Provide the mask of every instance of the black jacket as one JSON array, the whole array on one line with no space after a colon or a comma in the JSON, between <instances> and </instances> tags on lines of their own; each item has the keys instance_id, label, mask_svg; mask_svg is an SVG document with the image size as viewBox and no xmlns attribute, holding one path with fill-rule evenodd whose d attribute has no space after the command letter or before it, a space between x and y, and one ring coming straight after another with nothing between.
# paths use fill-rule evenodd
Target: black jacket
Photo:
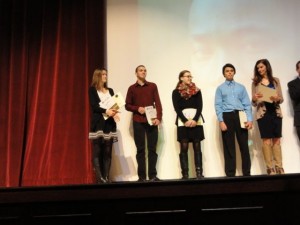
<instances>
[{"instance_id":1,"label":"black jacket","mask_svg":"<svg viewBox=\"0 0 300 225\"><path fill-rule=\"evenodd\" d=\"M97 129L105 127L104 126L104 124L105 120L102 114L106 112L106 109L100 107L99 102L100 104L100 99L98 95L97 91L95 87L90 87L89 90L89 101L91 108L91 116L90 131L93 132L97 131ZM114 94L114 92L112 88L108 88L110 95L113 96ZM112 118L107 119L112 121L108 121L110 122L114 122Z\"/></svg>"},{"instance_id":2,"label":"black jacket","mask_svg":"<svg viewBox=\"0 0 300 225\"><path fill-rule=\"evenodd\" d=\"M294 126L300 126L300 80L297 76L297 78L293 80L288 83L288 87L289 93L293 103L294 113Z\"/></svg>"}]
</instances>

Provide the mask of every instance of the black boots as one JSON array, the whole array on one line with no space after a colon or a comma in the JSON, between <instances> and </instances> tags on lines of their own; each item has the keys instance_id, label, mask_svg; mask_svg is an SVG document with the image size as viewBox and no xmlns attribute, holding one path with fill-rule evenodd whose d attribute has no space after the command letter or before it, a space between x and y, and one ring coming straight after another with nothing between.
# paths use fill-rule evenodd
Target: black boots
<instances>
[{"instance_id":1,"label":"black boots","mask_svg":"<svg viewBox=\"0 0 300 225\"><path fill-rule=\"evenodd\" d=\"M188 175L189 170L188 165L188 156L187 152L183 152L179 154L180 162L182 177L182 179L188 179L189 177L189 173Z\"/></svg>"},{"instance_id":2,"label":"black boots","mask_svg":"<svg viewBox=\"0 0 300 225\"><path fill-rule=\"evenodd\" d=\"M106 182L110 182L109 177L110 169L111 165L112 151L112 140L108 140L110 141L105 141L102 145L102 162L103 166L102 173L103 176L106 181Z\"/></svg>"},{"instance_id":3,"label":"black boots","mask_svg":"<svg viewBox=\"0 0 300 225\"><path fill-rule=\"evenodd\" d=\"M94 159L93 162L94 170L96 177L97 183L106 183L110 182L109 177L109 173L111 165L111 158L107 158L102 160L100 159L103 163L103 166L100 165L97 159Z\"/></svg>"},{"instance_id":4,"label":"black boots","mask_svg":"<svg viewBox=\"0 0 300 225\"><path fill-rule=\"evenodd\" d=\"M201 150L198 150L194 151L195 169L196 167L196 178L199 179L203 178L204 176L203 177L202 161L202 155Z\"/></svg>"},{"instance_id":5,"label":"black boots","mask_svg":"<svg viewBox=\"0 0 300 225\"><path fill-rule=\"evenodd\" d=\"M186 152L181 152L179 155L180 159L181 171L182 175L182 179L188 179L189 177L189 172L188 157L188 153ZM196 174L196 178L199 179L203 178L202 160L202 155L201 151L197 150L195 152L194 150L194 155Z\"/></svg>"},{"instance_id":6,"label":"black boots","mask_svg":"<svg viewBox=\"0 0 300 225\"><path fill-rule=\"evenodd\" d=\"M93 165L96 178L97 183L105 183L107 182L105 178L102 176L101 169L100 165L99 160L98 158L94 158L93 161Z\"/></svg>"},{"instance_id":7,"label":"black boots","mask_svg":"<svg viewBox=\"0 0 300 225\"><path fill-rule=\"evenodd\" d=\"M196 178L199 179L203 178L204 176L203 175L202 168L198 167L196 167Z\"/></svg>"},{"instance_id":8,"label":"black boots","mask_svg":"<svg viewBox=\"0 0 300 225\"><path fill-rule=\"evenodd\" d=\"M107 181L105 182L110 182L109 178L109 174L111 165L111 157L104 157L103 164L103 178Z\"/></svg>"},{"instance_id":9,"label":"black boots","mask_svg":"<svg viewBox=\"0 0 300 225\"><path fill-rule=\"evenodd\" d=\"M112 145L113 141L111 140L106 141L98 140L94 140L93 145L93 159L92 161L96 177L97 183L105 183L109 182L109 174L111 165L112 151Z\"/></svg>"}]
</instances>

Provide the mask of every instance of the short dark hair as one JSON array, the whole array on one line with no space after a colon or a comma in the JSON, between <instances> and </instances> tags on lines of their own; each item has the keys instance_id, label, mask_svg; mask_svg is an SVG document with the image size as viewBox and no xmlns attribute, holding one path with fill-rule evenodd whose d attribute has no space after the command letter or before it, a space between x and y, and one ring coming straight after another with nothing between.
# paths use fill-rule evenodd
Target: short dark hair
<instances>
[{"instance_id":1,"label":"short dark hair","mask_svg":"<svg viewBox=\"0 0 300 225\"><path fill-rule=\"evenodd\" d=\"M296 70L298 70L300 66L300 62L299 60L296 64Z\"/></svg>"},{"instance_id":2,"label":"short dark hair","mask_svg":"<svg viewBox=\"0 0 300 225\"><path fill-rule=\"evenodd\" d=\"M137 72L140 67L144 67L145 69L145 66L144 65L140 65L136 67L135 71L137 74Z\"/></svg>"},{"instance_id":3,"label":"short dark hair","mask_svg":"<svg viewBox=\"0 0 300 225\"><path fill-rule=\"evenodd\" d=\"M225 68L228 67L229 67L233 69L234 71L234 75L236 73L236 69L235 68L232 64L228 63L224 65L222 69L222 72L224 76Z\"/></svg>"}]
</instances>

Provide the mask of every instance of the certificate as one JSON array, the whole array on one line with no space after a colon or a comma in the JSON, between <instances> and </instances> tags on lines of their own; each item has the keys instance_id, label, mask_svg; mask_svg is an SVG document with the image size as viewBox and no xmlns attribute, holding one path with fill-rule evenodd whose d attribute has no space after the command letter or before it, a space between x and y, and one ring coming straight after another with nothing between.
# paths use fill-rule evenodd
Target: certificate
<instances>
[{"instance_id":1,"label":"certificate","mask_svg":"<svg viewBox=\"0 0 300 225\"><path fill-rule=\"evenodd\" d=\"M259 92L263 95L260 99L259 97L259 101L263 101L267 102L272 103L274 102L269 98L272 96L276 96L277 94L276 90L272 88L265 86L261 84L259 84L258 87L258 92Z\"/></svg>"},{"instance_id":2,"label":"certificate","mask_svg":"<svg viewBox=\"0 0 300 225\"><path fill-rule=\"evenodd\" d=\"M241 128L246 128L245 124L247 121L247 116L245 112L246 111L239 111L239 115L240 123Z\"/></svg>"},{"instance_id":3,"label":"certificate","mask_svg":"<svg viewBox=\"0 0 300 225\"><path fill-rule=\"evenodd\" d=\"M112 95L112 98L114 101L114 105L110 108L117 110L118 110L122 107L125 106L125 102L124 98L120 92L116 93L113 97Z\"/></svg>"},{"instance_id":4,"label":"certificate","mask_svg":"<svg viewBox=\"0 0 300 225\"><path fill-rule=\"evenodd\" d=\"M196 114L197 110L198 109L190 108L186 108L188 109L184 109L182 112L185 117L189 120L192 120ZM203 125L204 121L203 123L202 117L201 114L197 122L197 125ZM183 121L179 118L178 119L178 126L185 126Z\"/></svg>"},{"instance_id":5,"label":"certificate","mask_svg":"<svg viewBox=\"0 0 300 225\"><path fill-rule=\"evenodd\" d=\"M100 107L106 109L113 109L118 110L125 105L125 101L121 93L119 92L113 95L114 96L109 96L105 99L99 103ZM103 113L104 118L105 120L109 118L107 115L108 114Z\"/></svg>"},{"instance_id":6,"label":"certificate","mask_svg":"<svg viewBox=\"0 0 300 225\"><path fill-rule=\"evenodd\" d=\"M153 125L153 120L157 118L157 112L156 108L155 108L152 106L149 106L145 107L145 112L147 120L150 125Z\"/></svg>"}]
</instances>

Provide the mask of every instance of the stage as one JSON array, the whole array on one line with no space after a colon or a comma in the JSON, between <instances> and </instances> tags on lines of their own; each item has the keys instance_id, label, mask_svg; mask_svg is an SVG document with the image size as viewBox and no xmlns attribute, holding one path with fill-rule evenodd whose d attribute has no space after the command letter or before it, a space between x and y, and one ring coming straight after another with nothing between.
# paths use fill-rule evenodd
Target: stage
<instances>
[{"instance_id":1,"label":"stage","mask_svg":"<svg viewBox=\"0 0 300 225\"><path fill-rule=\"evenodd\" d=\"M285 174L287 175L236 177L229 178L225 177L207 178L199 180L194 179L184 180L164 180L153 182L115 182L104 184L35 187L5 188L0 188L0 224L56 224L140 224L144 225L151 224L218 224L222 223L239 224L275 224L282 225L293 224L298 225L298 210L300 206L300 174Z\"/></svg>"}]
</instances>

